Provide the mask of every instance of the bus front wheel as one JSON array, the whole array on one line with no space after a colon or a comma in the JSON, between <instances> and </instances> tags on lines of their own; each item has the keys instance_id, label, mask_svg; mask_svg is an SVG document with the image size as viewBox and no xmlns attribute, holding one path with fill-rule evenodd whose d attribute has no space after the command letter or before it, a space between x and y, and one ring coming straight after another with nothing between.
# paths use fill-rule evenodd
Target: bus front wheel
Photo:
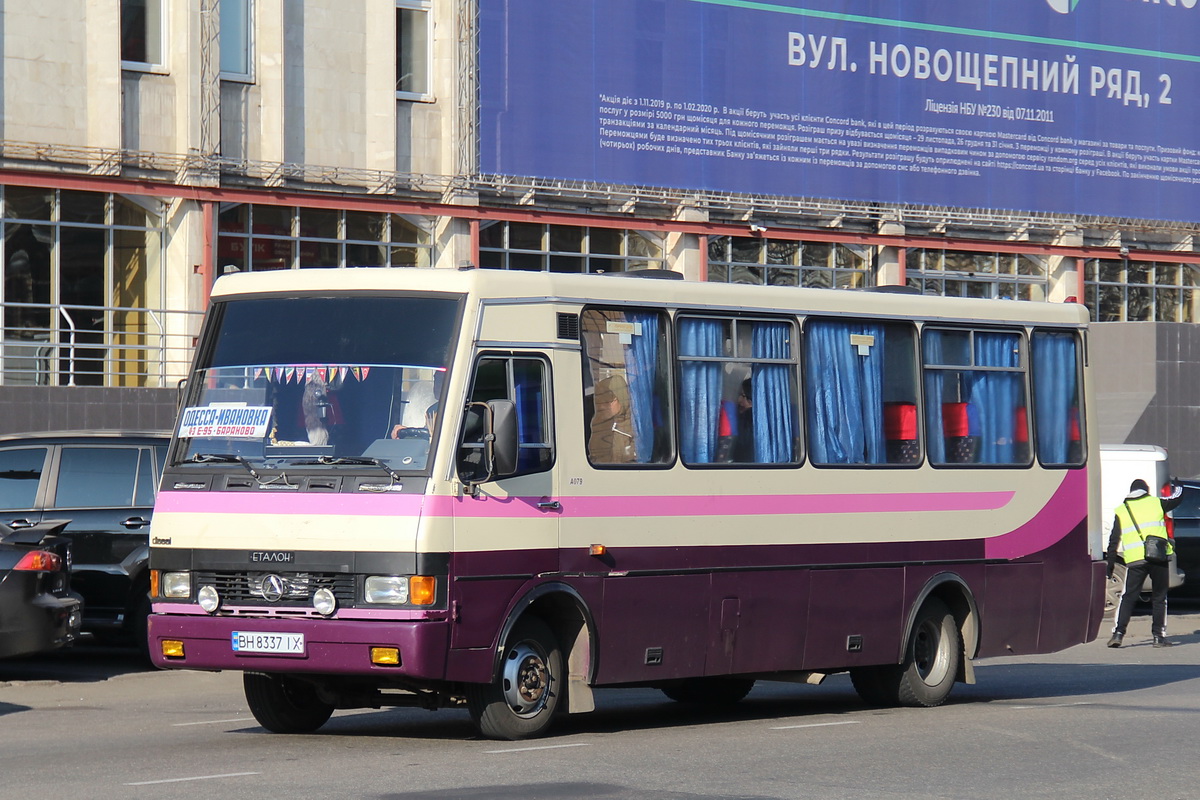
<instances>
[{"instance_id":1,"label":"bus front wheel","mask_svg":"<svg viewBox=\"0 0 1200 800\"><path fill-rule=\"evenodd\" d=\"M243 678L245 696L252 714L262 727L274 733L310 733L321 727L332 716L333 706L320 700L314 687L302 681L285 676L256 673L244 673Z\"/></svg>"},{"instance_id":2,"label":"bus front wheel","mask_svg":"<svg viewBox=\"0 0 1200 800\"><path fill-rule=\"evenodd\" d=\"M539 618L527 617L520 620L512 629L505 644L498 679L493 683L470 686L467 696L469 710L481 733L488 738L514 740L530 738L542 735L550 725L565 686L561 653L552 631Z\"/></svg>"}]
</instances>

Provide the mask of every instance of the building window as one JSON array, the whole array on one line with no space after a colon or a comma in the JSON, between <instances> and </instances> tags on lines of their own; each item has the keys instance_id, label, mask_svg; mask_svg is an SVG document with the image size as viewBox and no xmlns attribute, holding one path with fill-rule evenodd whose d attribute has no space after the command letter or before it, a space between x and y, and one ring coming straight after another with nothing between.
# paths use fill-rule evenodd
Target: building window
<instances>
[{"instance_id":1,"label":"building window","mask_svg":"<svg viewBox=\"0 0 1200 800\"><path fill-rule=\"evenodd\" d=\"M1048 285L1047 261L1041 256L1025 254L962 252L945 249L908 249L906 265L906 284L927 295L1042 301L1046 300Z\"/></svg>"},{"instance_id":2,"label":"building window","mask_svg":"<svg viewBox=\"0 0 1200 800\"><path fill-rule=\"evenodd\" d=\"M485 268L570 273L599 273L622 272L634 269L666 269L662 236L656 233L629 230L497 221L483 221L480 232L480 266Z\"/></svg>"},{"instance_id":3,"label":"building window","mask_svg":"<svg viewBox=\"0 0 1200 800\"><path fill-rule=\"evenodd\" d=\"M10 186L4 187L2 220L4 280L0 308L2 379L8 385L89 385L134 386L164 385L162 367L172 333L173 316L163 313L162 265L163 231L159 200L106 193Z\"/></svg>"},{"instance_id":4,"label":"building window","mask_svg":"<svg viewBox=\"0 0 1200 800\"><path fill-rule=\"evenodd\" d=\"M252 26L253 0L220 0L219 6L220 20L220 71L223 77L237 79L249 79L252 74Z\"/></svg>"},{"instance_id":5,"label":"building window","mask_svg":"<svg viewBox=\"0 0 1200 800\"><path fill-rule=\"evenodd\" d=\"M1085 262L1085 283L1086 301L1092 321L1120 321L1200 322L1197 305L1200 301L1197 289L1197 266L1166 262L1150 262L1114 259L1110 260L1092 259Z\"/></svg>"},{"instance_id":6,"label":"building window","mask_svg":"<svg viewBox=\"0 0 1200 800\"><path fill-rule=\"evenodd\" d=\"M120 13L121 35L121 59L128 64L141 65L160 65L164 64L163 43L163 7L162 0L122 0Z\"/></svg>"},{"instance_id":7,"label":"building window","mask_svg":"<svg viewBox=\"0 0 1200 800\"><path fill-rule=\"evenodd\" d=\"M429 0L396 0L396 95L403 99L427 99L430 91L429 86L431 44L430 5Z\"/></svg>"},{"instance_id":8,"label":"building window","mask_svg":"<svg viewBox=\"0 0 1200 800\"><path fill-rule=\"evenodd\" d=\"M217 273L316 267L427 267L433 264L432 218L412 215L233 203L222 205L218 218Z\"/></svg>"},{"instance_id":9,"label":"building window","mask_svg":"<svg viewBox=\"0 0 1200 800\"><path fill-rule=\"evenodd\" d=\"M708 259L708 281L761 285L796 286L823 288L858 288L871 285L870 250L867 246L751 237L718 236L709 238Z\"/></svg>"}]
</instances>

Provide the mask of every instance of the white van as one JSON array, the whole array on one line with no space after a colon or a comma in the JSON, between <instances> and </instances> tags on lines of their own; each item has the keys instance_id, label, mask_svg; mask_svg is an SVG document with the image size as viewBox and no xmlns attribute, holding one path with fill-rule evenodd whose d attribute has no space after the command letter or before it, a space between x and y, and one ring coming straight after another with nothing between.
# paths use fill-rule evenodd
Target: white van
<instances>
[{"instance_id":1,"label":"white van","mask_svg":"<svg viewBox=\"0 0 1200 800\"><path fill-rule=\"evenodd\" d=\"M1100 500L1102 512L1100 550L1106 549L1113 524L1116 508L1127 494L1132 481L1138 478L1145 480L1151 491L1158 494L1171 477L1167 451L1160 446L1135 444L1102 444L1100 448L1101 460L1101 487ZM1112 614L1124 583L1124 566L1118 563L1108 584L1104 614ZM1176 557L1173 553L1170 560L1170 587L1175 588L1183 583L1184 575L1178 568ZM1148 577L1142 588L1142 594L1147 595L1152 590Z\"/></svg>"}]
</instances>

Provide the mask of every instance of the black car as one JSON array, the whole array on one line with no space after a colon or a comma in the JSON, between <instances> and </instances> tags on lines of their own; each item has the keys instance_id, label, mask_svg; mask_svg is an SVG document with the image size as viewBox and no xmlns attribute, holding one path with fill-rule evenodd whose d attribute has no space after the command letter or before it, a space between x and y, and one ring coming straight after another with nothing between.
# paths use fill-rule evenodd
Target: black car
<instances>
[{"instance_id":1,"label":"black car","mask_svg":"<svg viewBox=\"0 0 1200 800\"><path fill-rule=\"evenodd\" d=\"M1183 489L1183 501L1173 511L1175 543L1178 564L1185 577L1184 584L1171 590L1171 596L1200 596L1200 480L1176 480Z\"/></svg>"},{"instance_id":2,"label":"black car","mask_svg":"<svg viewBox=\"0 0 1200 800\"><path fill-rule=\"evenodd\" d=\"M148 537L154 501L171 433L164 431L65 431L0 436L0 522L20 531L48 518L70 520L62 534L70 540L72 557L71 586L83 599L83 629L103 638L123 638L144 647L146 618L149 612Z\"/></svg>"},{"instance_id":3,"label":"black car","mask_svg":"<svg viewBox=\"0 0 1200 800\"><path fill-rule=\"evenodd\" d=\"M17 531L0 524L0 658L31 654L55 649L71 643L79 636L81 622L81 602L79 596L69 589L70 562L70 541L61 534L64 521L48 521Z\"/></svg>"}]
</instances>

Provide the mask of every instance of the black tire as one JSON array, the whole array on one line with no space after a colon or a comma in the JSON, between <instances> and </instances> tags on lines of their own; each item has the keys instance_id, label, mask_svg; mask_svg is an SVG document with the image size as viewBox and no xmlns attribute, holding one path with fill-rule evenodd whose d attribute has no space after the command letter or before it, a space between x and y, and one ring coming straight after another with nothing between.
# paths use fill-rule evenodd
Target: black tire
<instances>
[{"instance_id":1,"label":"black tire","mask_svg":"<svg viewBox=\"0 0 1200 800\"><path fill-rule=\"evenodd\" d=\"M947 606L938 598L929 598L918 613L906 649L904 663L852 669L850 673L852 684L862 700L869 705L880 707L908 706L917 707L932 707L942 704L950 693L960 669L962 654L961 636L955 619Z\"/></svg>"},{"instance_id":2,"label":"black tire","mask_svg":"<svg viewBox=\"0 0 1200 800\"><path fill-rule=\"evenodd\" d=\"M897 698L900 705L916 707L933 707L942 704L950 693L960 669L962 656L961 636L954 616L943 602L935 598L929 598L922 607L915 620L906 651L906 657L898 672Z\"/></svg>"},{"instance_id":3,"label":"black tire","mask_svg":"<svg viewBox=\"0 0 1200 800\"><path fill-rule=\"evenodd\" d=\"M244 673L243 678L245 696L252 714L262 727L274 733L310 733L321 727L332 715L334 707L318 698L315 688L309 684L290 677L257 673Z\"/></svg>"},{"instance_id":4,"label":"black tire","mask_svg":"<svg viewBox=\"0 0 1200 800\"><path fill-rule=\"evenodd\" d=\"M473 684L467 691L468 708L481 734L489 739L516 740L540 736L549 728L565 688L562 657L559 646L551 630L542 620L535 617L524 617L511 630L505 645L498 678L493 684Z\"/></svg>"},{"instance_id":5,"label":"black tire","mask_svg":"<svg viewBox=\"0 0 1200 800\"><path fill-rule=\"evenodd\" d=\"M748 695L755 683L754 679L710 677L690 679L660 688L664 695L670 699L680 703L710 705L729 705L737 703Z\"/></svg>"},{"instance_id":6,"label":"black tire","mask_svg":"<svg viewBox=\"0 0 1200 800\"><path fill-rule=\"evenodd\" d=\"M850 669L850 676L852 685L863 702L872 707L891 707L898 704L895 688L890 686L889 674L897 669L894 665L884 667L869 667Z\"/></svg>"},{"instance_id":7,"label":"black tire","mask_svg":"<svg viewBox=\"0 0 1200 800\"><path fill-rule=\"evenodd\" d=\"M151 612L151 602L147 588L133 605L128 623L128 629L133 643L143 660L147 663L152 663L148 630L148 619Z\"/></svg>"}]
</instances>

